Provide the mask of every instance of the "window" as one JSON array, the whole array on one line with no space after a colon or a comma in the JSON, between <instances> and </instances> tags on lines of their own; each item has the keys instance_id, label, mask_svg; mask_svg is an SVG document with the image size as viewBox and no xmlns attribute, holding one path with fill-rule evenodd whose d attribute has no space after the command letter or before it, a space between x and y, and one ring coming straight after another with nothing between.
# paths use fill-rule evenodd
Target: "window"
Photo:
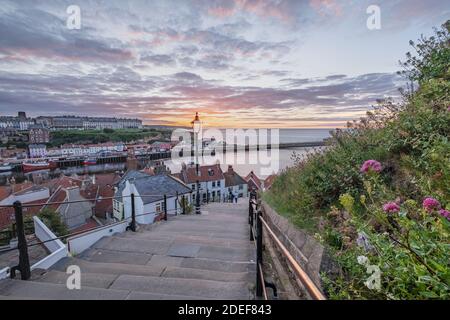
<instances>
[{"instance_id":1,"label":"window","mask_svg":"<svg viewBox=\"0 0 450 320\"><path fill-rule=\"evenodd\" d=\"M214 188L216 185L215 181L212 182L212 187Z\"/></svg>"},{"instance_id":2,"label":"window","mask_svg":"<svg viewBox=\"0 0 450 320\"><path fill-rule=\"evenodd\" d=\"M242 190L243 189L243 185L241 185L243 184L239 185L239 190Z\"/></svg>"},{"instance_id":3,"label":"window","mask_svg":"<svg viewBox=\"0 0 450 320\"><path fill-rule=\"evenodd\" d=\"M195 190L195 184L192 184L192 190Z\"/></svg>"},{"instance_id":4,"label":"window","mask_svg":"<svg viewBox=\"0 0 450 320\"><path fill-rule=\"evenodd\" d=\"M160 202L156 204L156 213L160 213L162 212L163 204Z\"/></svg>"},{"instance_id":5,"label":"window","mask_svg":"<svg viewBox=\"0 0 450 320\"><path fill-rule=\"evenodd\" d=\"M215 198L216 194L216 192L214 191L212 191L212 197Z\"/></svg>"},{"instance_id":6,"label":"window","mask_svg":"<svg viewBox=\"0 0 450 320\"><path fill-rule=\"evenodd\" d=\"M221 185L221 181L219 181L221 180L217 181L217 187L220 187Z\"/></svg>"}]
</instances>

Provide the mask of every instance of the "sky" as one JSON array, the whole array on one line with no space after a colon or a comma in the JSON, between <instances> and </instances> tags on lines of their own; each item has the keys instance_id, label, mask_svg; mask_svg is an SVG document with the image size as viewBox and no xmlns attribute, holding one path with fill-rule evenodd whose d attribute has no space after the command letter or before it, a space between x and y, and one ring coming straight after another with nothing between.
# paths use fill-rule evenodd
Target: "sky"
<instances>
[{"instance_id":1,"label":"sky","mask_svg":"<svg viewBox=\"0 0 450 320\"><path fill-rule=\"evenodd\" d=\"M363 116L379 98L398 97L398 88L404 85L404 80L396 75L400 61L410 49L408 40L417 40L421 34L432 35L432 30L450 18L450 2L434 0L381 0L377 1L301 0L142 0L41 1L0 0L0 115L12 115L25 110L29 116L50 115L75 115L108 116L139 118L149 125L188 125L198 111L205 126L220 127L292 128L333 128L345 126L346 122ZM380 8L380 29L369 29L366 23L371 14L366 11L371 4ZM66 10L71 4L80 7L80 29L69 29L66 24L72 13Z\"/></svg>"}]
</instances>

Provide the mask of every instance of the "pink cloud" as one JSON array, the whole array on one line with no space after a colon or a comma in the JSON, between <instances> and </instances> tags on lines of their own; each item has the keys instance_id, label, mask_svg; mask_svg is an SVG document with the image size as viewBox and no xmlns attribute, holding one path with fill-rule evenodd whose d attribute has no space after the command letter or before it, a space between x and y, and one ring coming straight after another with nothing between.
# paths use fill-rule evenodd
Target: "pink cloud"
<instances>
[{"instance_id":1,"label":"pink cloud","mask_svg":"<svg viewBox=\"0 0 450 320\"><path fill-rule=\"evenodd\" d=\"M312 8L321 15L323 16L328 15L341 16L342 14L342 7L334 0L310 0L309 3Z\"/></svg>"}]
</instances>

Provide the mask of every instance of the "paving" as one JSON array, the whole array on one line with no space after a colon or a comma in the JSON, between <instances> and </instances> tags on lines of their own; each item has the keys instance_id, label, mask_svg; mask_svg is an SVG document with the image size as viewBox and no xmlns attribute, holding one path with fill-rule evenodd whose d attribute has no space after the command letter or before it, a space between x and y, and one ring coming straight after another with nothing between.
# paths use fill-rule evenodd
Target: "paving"
<instances>
[{"instance_id":1,"label":"paving","mask_svg":"<svg viewBox=\"0 0 450 320\"><path fill-rule=\"evenodd\" d=\"M8 279L0 281L0 299L42 299L133 300L186 300L219 299L248 300L254 298L255 268L255 247L249 240L247 219L248 215L248 207L246 199L242 199L238 204L222 203L213 203L203 206L201 215L169 216L169 221L164 221L148 226L140 226L137 232L130 231L101 239L90 248L76 257L64 258L48 270L35 270L30 281ZM69 265L78 265L81 271L81 290L69 290L66 285L69 276L66 271Z\"/></svg>"}]
</instances>

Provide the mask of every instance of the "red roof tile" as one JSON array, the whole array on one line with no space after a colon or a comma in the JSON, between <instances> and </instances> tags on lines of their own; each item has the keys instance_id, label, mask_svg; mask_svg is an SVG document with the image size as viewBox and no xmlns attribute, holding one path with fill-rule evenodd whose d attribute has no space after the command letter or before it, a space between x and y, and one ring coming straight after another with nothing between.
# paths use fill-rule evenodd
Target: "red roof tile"
<instances>
[{"instance_id":1,"label":"red roof tile","mask_svg":"<svg viewBox=\"0 0 450 320\"><path fill-rule=\"evenodd\" d=\"M203 166L199 166L199 171L200 175L197 175L196 171L196 167L188 167L182 170L180 174L181 176L181 180L189 184L194 183L198 180L200 182L215 181L225 179L222 171L220 165L216 164L217 165Z\"/></svg>"}]
</instances>

